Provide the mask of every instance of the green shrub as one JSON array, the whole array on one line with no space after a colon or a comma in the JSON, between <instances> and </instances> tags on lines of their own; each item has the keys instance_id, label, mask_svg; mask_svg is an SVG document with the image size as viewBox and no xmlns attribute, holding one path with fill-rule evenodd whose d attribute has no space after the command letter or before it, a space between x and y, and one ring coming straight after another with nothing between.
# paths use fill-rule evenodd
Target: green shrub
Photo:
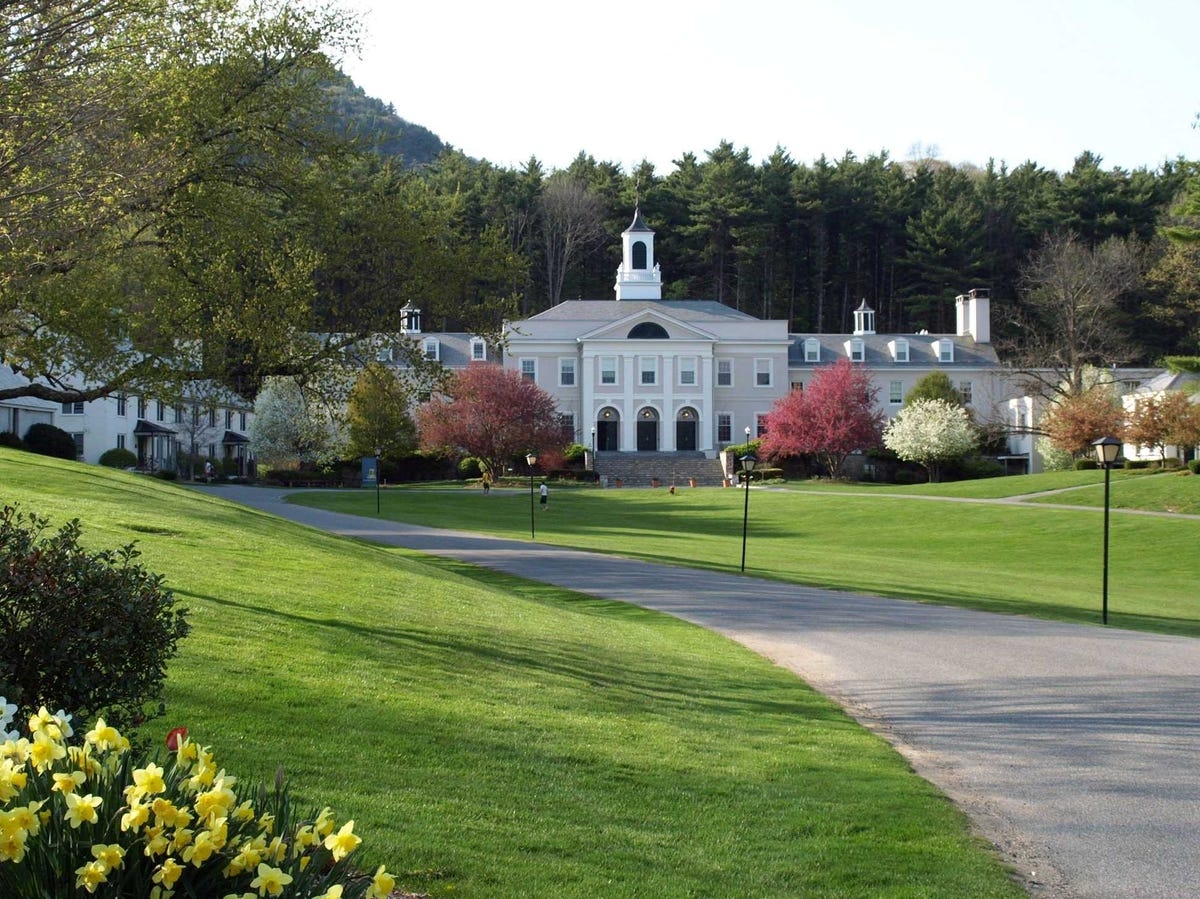
<instances>
[{"instance_id":1,"label":"green shrub","mask_svg":"<svg viewBox=\"0 0 1200 899\"><path fill-rule=\"evenodd\" d=\"M459 461L457 468L458 476L463 479L475 479L481 477L482 473L481 465L479 459L475 457L466 457Z\"/></svg>"},{"instance_id":2,"label":"green shrub","mask_svg":"<svg viewBox=\"0 0 1200 899\"><path fill-rule=\"evenodd\" d=\"M895 472L894 483L901 485L912 485L926 482L926 477L919 472L909 469L901 469Z\"/></svg>"},{"instance_id":3,"label":"green shrub","mask_svg":"<svg viewBox=\"0 0 1200 899\"><path fill-rule=\"evenodd\" d=\"M1097 470L1099 466L1097 459L1088 458L1083 458L1075 460L1074 467L1075 470Z\"/></svg>"},{"instance_id":4,"label":"green shrub","mask_svg":"<svg viewBox=\"0 0 1200 899\"><path fill-rule=\"evenodd\" d=\"M184 610L175 610L175 596L162 586L162 576L147 571L137 560L139 553L131 543L119 549L90 552L79 546L79 520L72 520L47 537L48 520L5 505L0 517L0 685L26 716L41 707L62 708L85 720L102 713L110 722L124 728L135 727L148 716L147 704L159 701L167 660L176 653L177 643L189 632Z\"/></svg>"},{"instance_id":5,"label":"green shrub","mask_svg":"<svg viewBox=\"0 0 1200 899\"><path fill-rule=\"evenodd\" d=\"M0 447L4 447L24 450L28 449L25 443L16 433L9 431L0 432Z\"/></svg>"},{"instance_id":6,"label":"green shrub","mask_svg":"<svg viewBox=\"0 0 1200 899\"><path fill-rule=\"evenodd\" d=\"M24 440L27 447L30 451L42 455L74 461L77 457L77 448L74 440L70 434L63 430L52 425L44 423L36 423L27 430Z\"/></svg>"},{"instance_id":7,"label":"green shrub","mask_svg":"<svg viewBox=\"0 0 1200 899\"><path fill-rule=\"evenodd\" d=\"M137 457L135 453L125 448L113 448L104 452L99 459L99 464L102 466L123 469L134 467L137 463Z\"/></svg>"},{"instance_id":8,"label":"green shrub","mask_svg":"<svg viewBox=\"0 0 1200 899\"><path fill-rule=\"evenodd\" d=\"M1196 459L1192 459L1187 463L1187 467L1191 470L1193 474L1200 474L1200 458Z\"/></svg>"},{"instance_id":9,"label":"green shrub","mask_svg":"<svg viewBox=\"0 0 1200 899\"><path fill-rule=\"evenodd\" d=\"M160 469L153 472L152 476L158 479L166 481L176 481L178 478L178 472L173 469Z\"/></svg>"},{"instance_id":10,"label":"green shrub","mask_svg":"<svg viewBox=\"0 0 1200 899\"><path fill-rule=\"evenodd\" d=\"M1144 470L1151 467L1151 461L1142 459L1124 459L1123 468L1127 470Z\"/></svg>"},{"instance_id":11,"label":"green shrub","mask_svg":"<svg viewBox=\"0 0 1200 899\"><path fill-rule=\"evenodd\" d=\"M585 459L587 451L587 447L579 443L571 443L564 448L564 458L565 462L582 464Z\"/></svg>"},{"instance_id":12,"label":"green shrub","mask_svg":"<svg viewBox=\"0 0 1200 899\"><path fill-rule=\"evenodd\" d=\"M1161 462L1161 467L1166 470L1177 470L1183 467L1183 462L1176 457L1170 457Z\"/></svg>"}]
</instances>

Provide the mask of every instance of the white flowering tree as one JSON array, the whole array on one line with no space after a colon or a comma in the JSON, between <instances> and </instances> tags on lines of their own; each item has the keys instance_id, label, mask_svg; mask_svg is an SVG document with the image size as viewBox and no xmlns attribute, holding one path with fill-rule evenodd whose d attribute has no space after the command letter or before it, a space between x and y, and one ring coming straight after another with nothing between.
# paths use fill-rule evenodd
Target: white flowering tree
<instances>
[{"instance_id":1,"label":"white flowering tree","mask_svg":"<svg viewBox=\"0 0 1200 899\"><path fill-rule=\"evenodd\" d=\"M938 480L939 466L943 461L959 458L973 451L979 442L977 432L966 410L943 399L928 399L904 407L883 432L883 443L903 460L916 462L925 467L931 481Z\"/></svg>"},{"instance_id":2,"label":"white flowering tree","mask_svg":"<svg viewBox=\"0 0 1200 899\"><path fill-rule=\"evenodd\" d=\"M255 402L254 417L249 430L250 446L258 462L270 465L291 466L307 462L322 462L336 458L340 445L335 419L326 408L305 393L294 380L286 378L270 378L264 385Z\"/></svg>"}]
</instances>

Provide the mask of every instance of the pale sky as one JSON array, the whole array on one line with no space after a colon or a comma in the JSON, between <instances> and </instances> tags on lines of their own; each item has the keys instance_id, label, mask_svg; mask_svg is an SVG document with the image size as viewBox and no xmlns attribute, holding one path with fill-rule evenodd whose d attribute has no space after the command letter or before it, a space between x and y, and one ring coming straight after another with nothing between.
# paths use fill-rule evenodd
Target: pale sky
<instances>
[{"instance_id":1,"label":"pale sky","mask_svg":"<svg viewBox=\"0 0 1200 899\"><path fill-rule=\"evenodd\" d=\"M912 157L917 146L952 164L1006 161L1011 168L1027 160L1064 172L1085 149L1103 157L1105 167L1154 168L1177 157L1200 160L1200 131L1192 127L1200 107L1200 3L1195 0L958 0L650 0L589 2L577 0L345 0L364 14L363 58L343 60L343 68L369 94L393 105L399 117L426 127L469 156L516 168L535 155L548 170L566 167L581 150L629 170L644 157L665 177L685 151L701 159L723 139L748 150L757 165L780 144L801 164L851 151L860 158L885 150L897 161Z\"/></svg>"}]
</instances>

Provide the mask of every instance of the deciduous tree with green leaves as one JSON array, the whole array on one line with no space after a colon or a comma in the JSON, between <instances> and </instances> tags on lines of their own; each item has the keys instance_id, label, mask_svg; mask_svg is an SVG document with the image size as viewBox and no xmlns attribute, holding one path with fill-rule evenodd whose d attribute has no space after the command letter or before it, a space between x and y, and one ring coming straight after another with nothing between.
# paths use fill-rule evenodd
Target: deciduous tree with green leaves
<instances>
[{"instance_id":1,"label":"deciduous tree with green leaves","mask_svg":"<svg viewBox=\"0 0 1200 899\"><path fill-rule=\"evenodd\" d=\"M376 450L381 450L383 459L396 460L411 453L417 446L416 426L411 414L412 396L408 386L393 368L380 363L370 363L363 369L351 390L347 406L346 421L348 436L348 454L353 457L375 456Z\"/></svg>"}]
</instances>

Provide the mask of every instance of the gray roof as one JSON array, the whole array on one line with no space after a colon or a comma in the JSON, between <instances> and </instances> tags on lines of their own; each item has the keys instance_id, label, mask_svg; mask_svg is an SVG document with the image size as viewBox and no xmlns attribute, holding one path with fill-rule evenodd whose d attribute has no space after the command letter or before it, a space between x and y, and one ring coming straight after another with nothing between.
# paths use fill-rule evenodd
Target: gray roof
<instances>
[{"instance_id":1,"label":"gray roof","mask_svg":"<svg viewBox=\"0 0 1200 899\"><path fill-rule=\"evenodd\" d=\"M943 334L792 334L789 350L789 367L799 367L831 364L840 358L848 358L846 343L854 339L862 339L864 347L864 366L868 368L898 367L898 368L995 366L999 364L995 349L989 344L979 344L972 337ZM954 361L949 363L939 362L934 343L945 338L954 343ZM909 349L909 362L895 362L889 343L900 339L907 340ZM817 363L805 362L805 339L816 339L820 346L820 359Z\"/></svg>"},{"instance_id":2,"label":"gray roof","mask_svg":"<svg viewBox=\"0 0 1200 899\"><path fill-rule=\"evenodd\" d=\"M1192 393L1200 386L1200 375L1190 372L1174 372L1164 371L1147 381L1138 388L1137 393L1155 393L1176 390Z\"/></svg>"},{"instance_id":3,"label":"gray roof","mask_svg":"<svg viewBox=\"0 0 1200 899\"><path fill-rule=\"evenodd\" d=\"M530 317L525 321L558 321L591 322L597 327L607 322L615 322L648 309L655 310L678 320L702 326L706 322L734 322L743 321L761 323L762 320L713 300L585 300L565 301L549 309Z\"/></svg>"}]
</instances>

